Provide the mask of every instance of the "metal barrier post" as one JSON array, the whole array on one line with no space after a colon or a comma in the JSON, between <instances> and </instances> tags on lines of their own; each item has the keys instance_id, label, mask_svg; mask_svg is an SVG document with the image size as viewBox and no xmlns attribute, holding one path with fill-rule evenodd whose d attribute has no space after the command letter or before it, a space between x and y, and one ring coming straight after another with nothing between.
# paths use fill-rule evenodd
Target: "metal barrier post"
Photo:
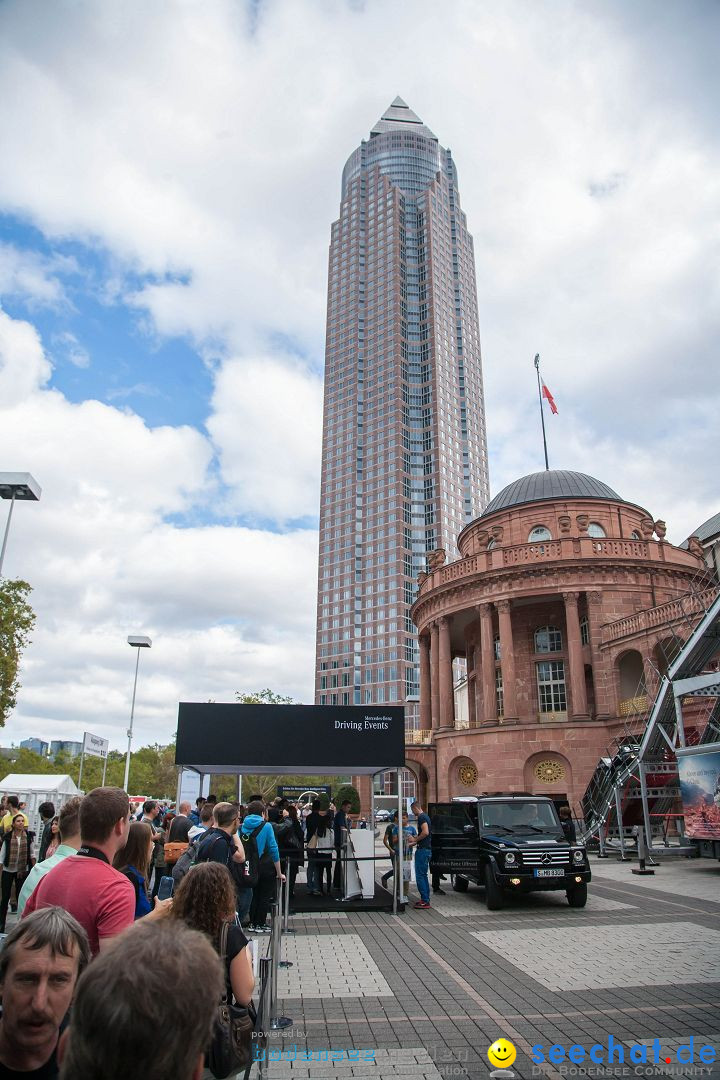
<instances>
[{"instance_id":1,"label":"metal barrier post","mask_svg":"<svg viewBox=\"0 0 720 1080\"><path fill-rule=\"evenodd\" d=\"M259 1031L259 1038L255 1040L255 1046L263 1053L255 1058L258 1065L258 1074L259 1080L263 1080L266 1074L267 1040L263 1028L271 1011L270 1004L268 998L271 987L271 961L269 957L265 957L260 960L260 995L258 1003L257 1018ZM246 1073L246 1076L252 1066L252 1062Z\"/></svg>"},{"instance_id":2,"label":"metal barrier post","mask_svg":"<svg viewBox=\"0 0 720 1080\"><path fill-rule=\"evenodd\" d=\"M270 1026L272 1030L280 1030L292 1025L292 1019L282 1015L275 1015L277 1010L277 974L280 958L281 904L281 896L282 882L278 878L276 890L276 896L272 906L272 919L271 923L272 929L270 937L270 952L272 963L272 1005Z\"/></svg>"},{"instance_id":3,"label":"metal barrier post","mask_svg":"<svg viewBox=\"0 0 720 1080\"><path fill-rule=\"evenodd\" d=\"M631 872L636 875L654 875L654 869L646 868L647 848L645 840L644 830L643 826L637 826L637 846L639 861L639 869L633 868Z\"/></svg>"},{"instance_id":4,"label":"metal barrier post","mask_svg":"<svg viewBox=\"0 0 720 1080\"><path fill-rule=\"evenodd\" d=\"M287 933L287 925L289 906L289 857L286 863L285 883L280 882L279 887L280 901L282 913L282 922L280 916L280 909L278 920L280 925L278 931L277 943L278 947L278 967L289 968L294 964L288 960L280 959L281 953L282 934Z\"/></svg>"},{"instance_id":5,"label":"metal barrier post","mask_svg":"<svg viewBox=\"0 0 720 1080\"><path fill-rule=\"evenodd\" d=\"M617 859L620 861L626 861L624 830L622 814L622 806L619 788L616 786L614 790L616 811L616 815L618 824L620 848L620 854Z\"/></svg>"},{"instance_id":6,"label":"metal barrier post","mask_svg":"<svg viewBox=\"0 0 720 1080\"><path fill-rule=\"evenodd\" d=\"M598 858L604 859L608 857L608 856L605 850L604 831L604 823L600 822L598 833L599 851Z\"/></svg>"},{"instance_id":7,"label":"metal barrier post","mask_svg":"<svg viewBox=\"0 0 720 1080\"><path fill-rule=\"evenodd\" d=\"M291 933L295 934L295 930L289 928L289 913L290 891L290 865L291 861L288 855L285 865L285 875L286 879L285 884L284 912L283 927L283 933L287 934ZM287 964L284 966L293 966Z\"/></svg>"}]
</instances>

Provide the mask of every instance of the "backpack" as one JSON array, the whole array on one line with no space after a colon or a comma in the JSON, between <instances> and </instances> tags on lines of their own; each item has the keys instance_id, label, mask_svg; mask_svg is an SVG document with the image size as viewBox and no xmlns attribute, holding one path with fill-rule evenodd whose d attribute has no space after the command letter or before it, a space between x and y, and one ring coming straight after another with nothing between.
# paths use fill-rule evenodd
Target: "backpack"
<instances>
[{"instance_id":1,"label":"backpack","mask_svg":"<svg viewBox=\"0 0 720 1080\"><path fill-rule=\"evenodd\" d=\"M270 857L266 847L261 858L259 855L257 843L257 836L267 823L263 821L249 834L242 832L241 837L246 857L245 862L239 865L239 875L238 882L242 888L255 888L260 878L269 876L275 873L274 863Z\"/></svg>"},{"instance_id":2,"label":"backpack","mask_svg":"<svg viewBox=\"0 0 720 1080\"><path fill-rule=\"evenodd\" d=\"M201 840L205 839L205 834L201 834L195 840L191 842L180 856L172 869L171 873L176 886L179 885L182 880L187 873L196 862Z\"/></svg>"}]
</instances>

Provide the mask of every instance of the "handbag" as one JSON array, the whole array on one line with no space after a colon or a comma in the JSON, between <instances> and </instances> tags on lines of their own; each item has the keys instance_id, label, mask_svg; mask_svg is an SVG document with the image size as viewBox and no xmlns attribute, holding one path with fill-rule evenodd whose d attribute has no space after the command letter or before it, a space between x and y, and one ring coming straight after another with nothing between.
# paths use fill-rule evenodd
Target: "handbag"
<instances>
[{"instance_id":1,"label":"handbag","mask_svg":"<svg viewBox=\"0 0 720 1080\"><path fill-rule=\"evenodd\" d=\"M310 839L307 844L307 849L313 851L317 849L317 833L314 833Z\"/></svg>"},{"instance_id":2,"label":"handbag","mask_svg":"<svg viewBox=\"0 0 720 1080\"><path fill-rule=\"evenodd\" d=\"M189 846L189 842L165 842L164 847L165 866L173 866L178 860L183 853Z\"/></svg>"},{"instance_id":3,"label":"handbag","mask_svg":"<svg viewBox=\"0 0 720 1080\"><path fill-rule=\"evenodd\" d=\"M215 1027L208 1053L208 1066L216 1080L223 1080L231 1074L247 1067L251 1061L252 1034L256 1024L256 1012L251 1002L248 1007L232 1004L232 994L228 992L228 978L226 958L228 929L227 921L222 927L220 937L220 955L225 981L225 988L218 1008Z\"/></svg>"}]
</instances>

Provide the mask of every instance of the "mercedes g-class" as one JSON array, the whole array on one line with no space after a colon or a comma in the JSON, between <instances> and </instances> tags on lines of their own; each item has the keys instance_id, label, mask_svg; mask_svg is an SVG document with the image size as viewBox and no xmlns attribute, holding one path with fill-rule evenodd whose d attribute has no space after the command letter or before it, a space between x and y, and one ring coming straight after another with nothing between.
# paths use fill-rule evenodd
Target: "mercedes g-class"
<instances>
[{"instance_id":1,"label":"mercedes g-class","mask_svg":"<svg viewBox=\"0 0 720 1080\"><path fill-rule=\"evenodd\" d=\"M465 892L470 881L483 886L488 910L502 909L507 895L542 890L565 891L570 907L584 907L587 900L587 884L591 878L587 852L583 846L567 840L553 802L548 798L529 795L500 794L455 798L449 803L430 803L432 853L430 870L439 873L450 873L454 891Z\"/></svg>"}]
</instances>

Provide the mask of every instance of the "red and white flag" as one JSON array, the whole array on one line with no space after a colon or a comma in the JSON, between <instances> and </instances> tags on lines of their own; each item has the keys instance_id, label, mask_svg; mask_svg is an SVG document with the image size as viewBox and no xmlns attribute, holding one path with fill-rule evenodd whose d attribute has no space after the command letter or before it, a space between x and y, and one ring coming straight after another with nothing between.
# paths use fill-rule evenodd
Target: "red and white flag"
<instances>
[{"instance_id":1,"label":"red and white flag","mask_svg":"<svg viewBox=\"0 0 720 1080\"><path fill-rule=\"evenodd\" d=\"M548 402L552 414L556 414L559 412L552 394L546 384L541 379L542 391L542 395Z\"/></svg>"}]
</instances>

